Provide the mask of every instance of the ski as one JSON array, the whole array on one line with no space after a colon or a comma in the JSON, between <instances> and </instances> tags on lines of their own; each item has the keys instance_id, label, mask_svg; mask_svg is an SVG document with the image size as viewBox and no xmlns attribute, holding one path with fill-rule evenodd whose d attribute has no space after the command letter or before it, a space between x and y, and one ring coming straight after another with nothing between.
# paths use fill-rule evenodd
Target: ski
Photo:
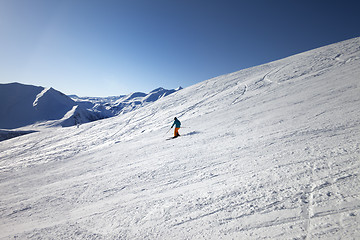
<instances>
[{"instance_id":1,"label":"ski","mask_svg":"<svg viewBox=\"0 0 360 240\"><path fill-rule=\"evenodd\" d=\"M180 136L175 136L177 137L172 137L165 139L168 140L174 139Z\"/></svg>"}]
</instances>

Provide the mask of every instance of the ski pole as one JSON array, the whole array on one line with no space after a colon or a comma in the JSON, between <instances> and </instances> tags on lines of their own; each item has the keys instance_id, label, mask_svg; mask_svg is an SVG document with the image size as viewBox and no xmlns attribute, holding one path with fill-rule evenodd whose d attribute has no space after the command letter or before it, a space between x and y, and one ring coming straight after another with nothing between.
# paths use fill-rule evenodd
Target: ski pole
<instances>
[{"instance_id":1,"label":"ski pole","mask_svg":"<svg viewBox=\"0 0 360 240\"><path fill-rule=\"evenodd\" d=\"M164 134L164 136L169 132L171 128L167 129L169 130Z\"/></svg>"}]
</instances>

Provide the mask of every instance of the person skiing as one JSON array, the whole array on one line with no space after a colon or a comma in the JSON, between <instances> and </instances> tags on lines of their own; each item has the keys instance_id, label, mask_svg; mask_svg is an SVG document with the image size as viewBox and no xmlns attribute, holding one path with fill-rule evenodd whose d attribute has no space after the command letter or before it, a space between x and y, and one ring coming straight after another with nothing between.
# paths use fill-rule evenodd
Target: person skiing
<instances>
[{"instance_id":1,"label":"person skiing","mask_svg":"<svg viewBox=\"0 0 360 240\"><path fill-rule=\"evenodd\" d=\"M181 123L175 116L174 121L174 122L171 127L172 129L175 125L174 136L175 139L177 137L180 136L179 132L178 132L180 128L181 124Z\"/></svg>"}]
</instances>

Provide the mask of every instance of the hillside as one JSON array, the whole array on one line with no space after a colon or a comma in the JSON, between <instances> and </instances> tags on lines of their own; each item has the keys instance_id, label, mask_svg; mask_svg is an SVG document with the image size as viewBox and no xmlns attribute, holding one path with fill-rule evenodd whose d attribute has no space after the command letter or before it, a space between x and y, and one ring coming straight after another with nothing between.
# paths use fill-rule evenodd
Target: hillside
<instances>
[{"instance_id":1,"label":"hillside","mask_svg":"<svg viewBox=\"0 0 360 240\"><path fill-rule=\"evenodd\" d=\"M355 38L276 61L214 78L184 89L129 113L75 127L48 129L0 142L0 239L194 239L360 239L360 141L360 38ZM182 122L181 137L167 141L172 134L169 128L175 115Z\"/></svg>"}]
</instances>

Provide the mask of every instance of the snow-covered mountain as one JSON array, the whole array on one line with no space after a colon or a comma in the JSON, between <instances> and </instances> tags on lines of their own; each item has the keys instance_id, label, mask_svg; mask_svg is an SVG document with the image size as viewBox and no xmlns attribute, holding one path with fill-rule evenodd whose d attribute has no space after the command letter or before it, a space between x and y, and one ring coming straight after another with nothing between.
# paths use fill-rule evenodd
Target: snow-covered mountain
<instances>
[{"instance_id":1,"label":"snow-covered mountain","mask_svg":"<svg viewBox=\"0 0 360 240\"><path fill-rule=\"evenodd\" d=\"M360 142L360 38L355 38L273 62L214 78L184 89L129 113L69 128L52 128L0 142L0 239L258 239L360 239ZM182 122L179 138L166 141L172 134L170 127L175 116Z\"/></svg>"},{"instance_id":2,"label":"snow-covered mountain","mask_svg":"<svg viewBox=\"0 0 360 240\"><path fill-rule=\"evenodd\" d=\"M12 129L35 124L41 126L45 125L50 126L71 126L77 123L83 123L99 119L101 116L84 108L78 107L74 101L62 93L52 88L46 88L16 83L11 83L9 84L0 84L0 128L7 129Z\"/></svg>"},{"instance_id":3,"label":"snow-covered mountain","mask_svg":"<svg viewBox=\"0 0 360 240\"><path fill-rule=\"evenodd\" d=\"M9 84L0 84L0 129L12 129L32 125L32 127L44 126L48 127L55 126L61 126L66 127L110 117L136 109L148 103L153 102L178 90L168 90L161 88L156 89L148 94L142 93L135 93L125 96L102 98L81 98L74 95L70 97L52 88L47 88L21 84L19 83L11 83Z\"/></svg>"},{"instance_id":4,"label":"snow-covered mountain","mask_svg":"<svg viewBox=\"0 0 360 240\"><path fill-rule=\"evenodd\" d=\"M102 112L106 116L110 117L130 112L149 103L151 103L182 89L180 86L179 88L170 90L162 88L158 88L148 93L137 92L131 93L127 95L123 95L116 97L99 98L89 97L79 97L75 95L69 96L80 105L93 110L97 112Z\"/></svg>"}]
</instances>

